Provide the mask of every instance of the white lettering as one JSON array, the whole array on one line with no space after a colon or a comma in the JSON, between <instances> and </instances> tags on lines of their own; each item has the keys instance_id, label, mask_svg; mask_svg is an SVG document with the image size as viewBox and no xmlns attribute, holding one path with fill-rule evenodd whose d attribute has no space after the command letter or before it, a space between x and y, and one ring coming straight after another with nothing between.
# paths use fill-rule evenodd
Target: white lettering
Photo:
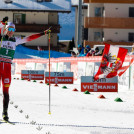
<instances>
[{"instance_id":1,"label":"white lettering","mask_svg":"<svg viewBox=\"0 0 134 134\"><path fill-rule=\"evenodd\" d=\"M61 82L61 79L58 79L58 82Z\"/></svg>"},{"instance_id":2,"label":"white lettering","mask_svg":"<svg viewBox=\"0 0 134 134\"><path fill-rule=\"evenodd\" d=\"M102 86L98 86L98 89L103 89Z\"/></svg>"},{"instance_id":3,"label":"white lettering","mask_svg":"<svg viewBox=\"0 0 134 134\"><path fill-rule=\"evenodd\" d=\"M83 84L83 88L86 89L88 88L89 89L88 87L90 86L84 85Z\"/></svg>"},{"instance_id":4,"label":"white lettering","mask_svg":"<svg viewBox=\"0 0 134 134\"><path fill-rule=\"evenodd\" d=\"M107 89L111 89L111 86L107 86Z\"/></svg>"},{"instance_id":5,"label":"white lettering","mask_svg":"<svg viewBox=\"0 0 134 134\"><path fill-rule=\"evenodd\" d=\"M105 90L110 89L116 89L116 86L112 85L114 86L106 85L99 85L93 84L95 85L82 85L83 89L94 89L94 91L97 91L97 89L107 89Z\"/></svg>"},{"instance_id":6,"label":"white lettering","mask_svg":"<svg viewBox=\"0 0 134 134\"><path fill-rule=\"evenodd\" d=\"M116 87L115 86L111 86L112 89L116 89Z\"/></svg>"},{"instance_id":7,"label":"white lettering","mask_svg":"<svg viewBox=\"0 0 134 134\"><path fill-rule=\"evenodd\" d=\"M93 85L90 85L90 89L94 89Z\"/></svg>"},{"instance_id":8,"label":"white lettering","mask_svg":"<svg viewBox=\"0 0 134 134\"><path fill-rule=\"evenodd\" d=\"M107 89L107 87L105 86L103 86L103 89Z\"/></svg>"},{"instance_id":9,"label":"white lettering","mask_svg":"<svg viewBox=\"0 0 134 134\"><path fill-rule=\"evenodd\" d=\"M69 82L72 82L72 79L69 79Z\"/></svg>"}]
</instances>

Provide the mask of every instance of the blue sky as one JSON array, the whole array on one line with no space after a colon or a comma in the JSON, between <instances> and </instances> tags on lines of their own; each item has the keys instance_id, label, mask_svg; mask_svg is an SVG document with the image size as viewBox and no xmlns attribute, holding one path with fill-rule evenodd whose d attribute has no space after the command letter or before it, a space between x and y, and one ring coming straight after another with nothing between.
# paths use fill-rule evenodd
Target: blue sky
<instances>
[{"instance_id":1,"label":"blue sky","mask_svg":"<svg viewBox=\"0 0 134 134\"><path fill-rule=\"evenodd\" d=\"M76 36L75 35L75 9L76 8L72 7L71 13L67 14L68 13L59 13L59 22L62 28L60 29L59 40L72 40L72 37Z\"/></svg>"}]
</instances>

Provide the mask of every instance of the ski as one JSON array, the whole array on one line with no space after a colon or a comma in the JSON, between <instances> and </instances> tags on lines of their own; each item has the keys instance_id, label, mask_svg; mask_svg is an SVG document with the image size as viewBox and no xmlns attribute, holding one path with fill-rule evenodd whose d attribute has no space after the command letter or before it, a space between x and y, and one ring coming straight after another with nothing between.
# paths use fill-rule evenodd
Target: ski
<instances>
[{"instance_id":1,"label":"ski","mask_svg":"<svg viewBox=\"0 0 134 134\"><path fill-rule=\"evenodd\" d=\"M0 120L0 122L7 123L8 124L15 125L15 123L8 121L4 120Z\"/></svg>"}]
</instances>

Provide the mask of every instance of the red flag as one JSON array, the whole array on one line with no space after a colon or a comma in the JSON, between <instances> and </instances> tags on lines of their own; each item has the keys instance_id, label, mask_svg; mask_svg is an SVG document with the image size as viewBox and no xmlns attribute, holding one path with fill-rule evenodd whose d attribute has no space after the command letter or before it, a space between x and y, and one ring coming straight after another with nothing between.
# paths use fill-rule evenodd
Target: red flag
<instances>
[{"instance_id":1,"label":"red flag","mask_svg":"<svg viewBox=\"0 0 134 134\"><path fill-rule=\"evenodd\" d=\"M119 75L117 76L121 76L132 64L134 60L133 58L132 58L129 65L128 66L124 66L118 70L117 74Z\"/></svg>"},{"instance_id":2,"label":"red flag","mask_svg":"<svg viewBox=\"0 0 134 134\"><path fill-rule=\"evenodd\" d=\"M117 75L117 71L122 68L123 63L128 50L124 48L122 48L108 44L105 44L105 46L103 54L101 63L98 71L94 77L95 80L102 78L111 78Z\"/></svg>"}]
</instances>

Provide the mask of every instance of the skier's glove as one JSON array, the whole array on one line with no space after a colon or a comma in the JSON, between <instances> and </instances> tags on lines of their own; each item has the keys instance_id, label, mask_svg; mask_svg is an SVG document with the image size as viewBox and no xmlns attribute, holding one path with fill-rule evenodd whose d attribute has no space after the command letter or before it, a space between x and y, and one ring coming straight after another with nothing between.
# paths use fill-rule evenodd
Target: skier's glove
<instances>
[{"instance_id":1,"label":"skier's glove","mask_svg":"<svg viewBox=\"0 0 134 134\"><path fill-rule=\"evenodd\" d=\"M50 33L52 31L49 29L47 30L45 30L44 33L45 35Z\"/></svg>"},{"instance_id":2,"label":"skier's glove","mask_svg":"<svg viewBox=\"0 0 134 134\"><path fill-rule=\"evenodd\" d=\"M48 32L46 29L44 32L45 35L49 33Z\"/></svg>"}]
</instances>

